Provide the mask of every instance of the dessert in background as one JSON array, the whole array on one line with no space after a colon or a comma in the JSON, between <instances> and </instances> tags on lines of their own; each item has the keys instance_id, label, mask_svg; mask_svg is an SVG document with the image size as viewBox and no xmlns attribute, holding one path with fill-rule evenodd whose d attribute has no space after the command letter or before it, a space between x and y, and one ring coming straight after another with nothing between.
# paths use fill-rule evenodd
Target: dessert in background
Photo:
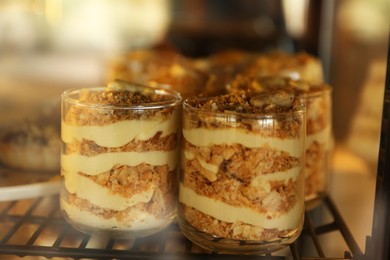
<instances>
[{"instance_id":1,"label":"dessert in background","mask_svg":"<svg viewBox=\"0 0 390 260\"><path fill-rule=\"evenodd\" d=\"M178 222L183 232L190 240L212 251L239 253L261 253L273 251L292 243L299 235L303 224L304 202L304 182L305 132L305 111L300 98L287 89L265 94L251 93L237 93L205 98L189 98L184 101L183 110L183 126L182 163L180 176Z\"/></svg>"},{"instance_id":2,"label":"dessert in background","mask_svg":"<svg viewBox=\"0 0 390 260\"><path fill-rule=\"evenodd\" d=\"M302 52L292 54L281 51L272 51L263 53L247 52L236 50L231 50L214 54L207 58L195 61L195 66L208 75L208 80L203 90L202 94L206 96L214 96L229 93L228 87L235 81L245 79L250 79L254 78L276 76L290 78L296 80L302 80L320 82L324 82L322 69L322 65L319 59L309 54Z\"/></svg>"},{"instance_id":3,"label":"dessert in background","mask_svg":"<svg viewBox=\"0 0 390 260\"><path fill-rule=\"evenodd\" d=\"M322 65L319 59L309 54L302 52L291 54L280 50L265 52L248 52L236 49L232 49L219 52L203 58L192 58L183 56L174 49L170 48L153 48L151 49L141 49L135 50L119 57L113 62L109 64L108 80L121 79L131 82L158 86L172 89L181 93L183 97L187 97L200 95L205 96L214 96L227 93L225 87L238 76L243 77L282 76L288 77L294 79L299 79L322 82L323 78Z\"/></svg>"},{"instance_id":4,"label":"dessert in background","mask_svg":"<svg viewBox=\"0 0 390 260\"><path fill-rule=\"evenodd\" d=\"M123 56L117 58L109 67L108 81L117 79L124 80L129 82L169 89L179 92L184 97L196 95L200 94L203 87L206 81L206 75L202 73L194 67L192 60L181 55L172 49L161 48L163 49L145 49L135 50Z\"/></svg>"},{"instance_id":5,"label":"dessert in background","mask_svg":"<svg viewBox=\"0 0 390 260\"><path fill-rule=\"evenodd\" d=\"M60 134L60 102L49 102L43 104L38 110L20 119L15 119L15 122L8 123L0 126L0 165L20 170L33 171L53 172L58 173L60 166L60 149L61 145Z\"/></svg>"},{"instance_id":6,"label":"dessert in background","mask_svg":"<svg viewBox=\"0 0 390 260\"><path fill-rule=\"evenodd\" d=\"M159 231L171 223L176 214L177 194L178 147L180 131L180 95L174 92L130 84L122 81L109 82L107 87L82 89L64 92L62 98L62 127L61 134L63 145L61 163L63 182L60 199L61 205L65 218L78 229L84 232L102 234L117 238L145 236Z\"/></svg>"},{"instance_id":7,"label":"dessert in background","mask_svg":"<svg viewBox=\"0 0 390 260\"><path fill-rule=\"evenodd\" d=\"M241 74L247 77L281 76L282 76L297 80L298 79L310 81L320 82L324 81L321 61L317 58L305 52L291 53L293 54L281 51L271 51L266 53L260 53L254 56L254 60L239 74Z\"/></svg>"},{"instance_id":8,"label":"dessert in background","mask_svg":"<svg viewBox=\"0 0 390 260\"><path fill-rule=\"evenodd\" d=\"M332 142L331 133L332 129L331 114L331 88L324 81L321 60L305 52L289 53L278 50L266 52L248 52L234 49L216 53L207 57L194 59L184 57L173 50L169 52L159 52L153 51L145 52L154 57L161 56L160 63L164 61L181 60L207 77L205 83L196 89L197 96L217 96L229 93L242 92L267 92L275 88L290 88L298 94L305 95L307 99L308 112L307 125L308 144L307 148L306 179L305 191L308 210L318 203L311 203L317 201L324 195L327 185L328 159ZM138 51L129 55L129 64L137 60L136 55L144 52ZM186 93L186 97L195 96L195 92L192 94ZM261 81L262 78L270 78L266 81ZM144 73L140 73L141 78ZM169 57L165 57L163 53Z\"/></svg>"},{"instance_id":9,"label":"dessert in background","mask_svg":"<svg viewBox=\"0 0 390 260\"><path fill-rule=\"evenodd\" d=\"M203 72L207 76L207 80L202 90L202 96L214 96L226 93L225 86L234 79L235 75L245 68L254 58L254 54L247 52L239 50L232 49L230 50L222 51L211 55L205 58L201 58L193 60L194 66L199 70Z\"/></svg>"}]
</instances>

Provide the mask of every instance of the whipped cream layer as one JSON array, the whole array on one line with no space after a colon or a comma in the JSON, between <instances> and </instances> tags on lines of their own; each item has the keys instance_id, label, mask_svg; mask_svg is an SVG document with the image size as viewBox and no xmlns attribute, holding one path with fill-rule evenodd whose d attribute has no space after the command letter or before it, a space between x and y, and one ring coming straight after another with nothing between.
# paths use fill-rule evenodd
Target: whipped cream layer
<instances>
[{"instance_id":1,"label":"whipped cream layer","mask_svg":"<svg viewBox=\"0 0 390 260\"><path fill-rule=\"evenodd\" d=\"M185 139L192 144L196 146L205 146L218 145L227 144L225 145L237 144L237 143L249 148L256 148L261 147L267 145L282 151L288 152L291 156L298 157L302 156L303 149L301 143L303 139L284 139L272 137L264 137L260 135L256 134L252 132L247 132L241 129L232 128L222 129L213 129L197 128L195 129L183 129L183 134ZM303 136L299 138L304 138Z\"/></svg>"},{"instance_id":2,"label":"whipped cream layer","mask_svg":"<svg viewBox=\"0 0 390 260\"><path fill-rule=\"evenodd\" d=\"M66 188L69 193L73 193L77 195L77 197L88 200L91 203L103 209L115 210L116 211L121 211L133 206L139 203L145 203L149 202L153 195L155 187L151 184L148 188L142 192L134 194L132 197L125 197L119 194L115 193L111 191L107 188L96 183L92 180L86 177L79 174L75 174L71 176L66 172L63 171L64 179L64 183Z\"/></svg>"},{"instance_id":3,"label":"whipped cream layer","mask_svg":"<svg viewBox=\"0 0 390 260\"><path fill-rule=\"evenodd\" d=\"M145 141L153 137L157 132L162 132L162 137L175 133L176 133L178 126L178 112L176 112L167 120L125 120L107 125L99 126L79 126L69 125L62 121L61 132L61 138L66 143L70 143L75 139L81 141L84 139L94 141L97 145L105 147L120 147L128 143L133 140Z\"/></svg>"},{"instance_id":4,"label":"whipped cream layer","mask_svg":"<svg viewBox=\"0 0 390 260\"><path fill-rule=\"evenodd\" d=\"M115 217L109 218L104 218L103 216L99 216L89 211L80 209L79 207L69 204L65 199L61 199L61 208L66 212L68 216L71 220L83 225L96 227L100 229L119 230L128 230L130 229L134 232L138 231L142 232L149 229L157 229L159 230L167 226L171 223L173 216L170 218L158 219L153 215L141 210L134 208L125 216L119 220Z\"/></svg>"},{"instance_id":5,"label":"whipped cream layer","mask_svg":"<svg viewBox=\"0 0 390 260\"><path fill-rule=\"evenodd\" d=\"M252 209L243 207L233 206L228 204L199 194L180 183L179 196L179 201L187 206L192 207L219 220L230 223L240 222L267 229L275 229L280 230L293 229L299 227L303 217L304 207L303 201L296 203L294 207L289 211L287 213L275 211L270 211L266 213L261 213Z\"/></svg>"},{"instance_id":6,"label":"whipped cream layer","mask_svg":"<svg viewBox=\"0 0 390 260\"><path fill-rule=\"evenodd\" d=\"M159 151L137 152L125 152L105 153L90 157L77 154L61 155L61 160L62 170L74 174L81 172L90 175L96 175L110 170L114 165L121 165L136 166L142 163L159 166L168 165L170 172L176 167L178 150L173 150L171 151Z\"/></svg>"}]
</instances>

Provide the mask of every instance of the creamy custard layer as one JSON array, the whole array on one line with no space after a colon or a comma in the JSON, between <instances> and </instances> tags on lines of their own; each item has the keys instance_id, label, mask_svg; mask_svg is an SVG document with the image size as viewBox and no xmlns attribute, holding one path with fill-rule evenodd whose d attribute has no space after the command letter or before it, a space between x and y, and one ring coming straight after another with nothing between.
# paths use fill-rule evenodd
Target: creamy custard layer
<instances>
[{"instance_id":1,"label":"creamy custard layer","mask_svg":"<svg viewBox=\"0 0 390 260\"><path fill-rule=\"evenodd\" d=\"M78 172L82 172L88 175L96 175L109 170L115 165L121 165L136 166L142 163L153 165L168 165L170 172L176 167L177 162L176 158L177 154L177 150L173 150L171 151L159 151L137 152L125 152L107 153L101 154L91 157L75 154L65 155L61 154L61 160L62 170L67 172L70 174L77 174Z\"/></svg>"},{"instance_id":2,"label":"creamy custard layer","mask_svg":"<svg viewBox=\"0 0 390 260\"><path fill-rule=\"evenodd\" d=\"M168 120L125 120L103 126L77 126L69 125L62 121L61 136L62 140L66 143L70 143L75 139L81 141L84 139L94 141L97 145L105 147L120 147L135 139L143 141L149 139L159 132L162 132L162 137L169 135L177 131L178 120L178 113L177 112Z\"/></svg>"},{"instance_id":3,"label":"creamy custard layer","mask_svg":"<svg viewBox=\"0 0 390 260\"><path fill-rule=\"evenodd\" d=\"M127 218L122 216L121 222L116 217L108 218L104 218L86 210L82 210L76 206L69 204L65 199L61 199L61 208L66 212L70 219L71 219L79 224L82 224L87 226L91 226L103 229L128 230L130 229L134 231L156 228L160 229L166 227L171 222L172 218L164 219L158 219L154 216L147 212L136 209L134 209L129 213ZM122 214L119 211L118 214Z\"/></svg>"},{"instance_id":4,"label":"creamy custard layer","mask_svg":"<svg viewBox=\"0 0 390 260\"><path fill-rule=\"evenodd\" d=\"M238 143L246 147L251 148L261 147L265 145L268 145L279 150L287 152L292 156L296 157L300 157L302 155L303 149L300 144L301 140L297 139L283 139L271 137L263 137L252 133L248 133L242 130L236 129L212 129L199 128L187 130L183 128L183 134L185 139L192 144L196 146L206 146L226 144L231 144Z\"/></svg>"},{"instance_id":5,"label":"creamy custard layer","mask_svg":"<svg viewBox=\"0 0 390 260\"><path fill-rule=\"evenodd\" d=\"M68 192L75 194L80 198L88 200L91 203L101 208L106 209L119 211L124 210L135 205L139 203L145 202L149 202L153 195L154 190L155 186L151 184L148 189L142 192L135 194L131 197L124 197L109 190L109 189L97 184L92 180L86 177L79 174L69 174L66 172L64 172L64 180L65 186Z\"/></svg>"},{"instance_id":6,"label":"creamy custard layer","mask_svg":"<svg viewBox=\"0 0 390 260\"><path fill-rule=\"evenodd\" d=\"M196 193L193 190L186 187L180 182L179 197L179 201L186 205L194 208L219 220L231 223L240 222L268 229L274 228L278 230L292 229L298 227L302 220L304 203L302 202L297 203L289 212L283 214L279 212L260 213L249 208L238 207L232 206L227 204Z\"/></svg>"}]
</instances>

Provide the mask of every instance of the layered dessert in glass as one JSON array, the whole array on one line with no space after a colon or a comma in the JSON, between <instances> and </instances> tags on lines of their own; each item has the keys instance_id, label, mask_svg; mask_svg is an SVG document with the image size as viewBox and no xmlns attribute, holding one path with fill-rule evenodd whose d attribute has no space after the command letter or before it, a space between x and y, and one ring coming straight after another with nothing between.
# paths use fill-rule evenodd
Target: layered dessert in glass
<instances>
[{"instance_id":1,"label":"layered dessert in glass","mask_svg":"<svg viewBox=\"0 0 390 260\"><path fill-rule=\"evenodd\" d=\"M211 54L210 56L193 59L193 66L198 70L207 75L207 80L203 86L201 94L204 96L214 96L222 94L225 94L225 85L234 79L235 76L250 64L252 63L256 54L236 49L228 49L230 50L221 51Z\"/></svg>"},{"instance_id":2,"label":"layered dessert in glass","mask_svg":"<svg viewBox=\"0 0 390 260\"><path fill-rule=\"evenodd\" d=\"M132 82L157 86L175 90L181 93L183 97L187 97L199 95L208 96L213 96L226 94L225 86L237 77L285 76L294 79L324 82L322 63L318 58L305 52L290 53L280 50L274 50L267 52L251 52L238 49L229 49L222 51L216 52L206 57L201 57L195 58L182 55L176 49L170 48L156 47L148 49L137 49L119 57L108 64L108 80L120 79Z\"/></svg>"},{"instance_id":3,"label":"layered dessert in glass","mask_svg":"<svg viewBox=\"0 0 390 260\"><path fill-rule=\"evenodd\" d=\"M119 79L140 84L146 84L151 86L173 90L178 92L184 97L186 97L200 94L207 79L206 75L195 67L192 60L180 54L173 49L160 48L154 49L142 49L131 51L126 55L119 57L109 65L109 69L107 77L110 80Z\"/></svg>"},{"instance_id":4,"label":"layered dessert in glass","mask_svg":"<svg viewBox=\"0 0 390 260\"><path fill-rule=\"evenodd\" d=\"M76 228L86 233L103 235L117 238L146 236L159 231L171 223L176 214L177 202L177 193L178 147L180 135L181 96L177 93L128 83L121 81L113 81L106 87L89 88L65 91L62 96L62 127L61 131L62 145L61 166L62 184L60 203L65 218Z\"/></svg>"},{"instance_id":5,"label":"layered dessert in glass","mask_svg":"<svg viewBox=\"0 0 390 260\"><path fill-rule=\"evenodd\" d=\"M218 252L243 253L263 253L277 250L290 244L299 236L303 224L304 206L304 186L305 131L306 127L305 110L301 99L290 90L278 90L266 94L236 93L206 98L189 98L183 102L183 128L182 159L179 188L178 222L182 231L189 239L205 248Z\"/></svg>"},{"instance_id":6,"label":"layered dessert in glass","mask_svg":"<svg viewBox=\"0 0 390 260\"><path fill-rule=\"evenodd\" d=\"M310 81L316 81L323 82L324 80L322 64L320 60L314 56L304 52L290 53L282 51L271 51L266 53L261 53L253 57L253 61L240 72L240 74L249 77L281 76L290 78L296 80L300 79Z\"/></svg>"},{"instance_id":7,"label":"layered dessert in glass","mask_svg":"<svg viewBox=\"0 0 390 260\"><path fill-rule=\"evenodd\" d=\"M306 120L307 129L306 134L305 187L305 192L306 208L311 209L318 205L327 192L327 185L329 177L329 161L332 148L332 98L331 100L332 88L327 83L311 82L300 80L295 80L285 77L236 77L236 79L227 85L227 91L231 93L239 93L243 92L258 93L268 93L277 90L289 90L300 96L304 99L307 113Z\"/></svg>"},{"instance_id":8,"label":"layered dessert in glass","mask_svg":"<svg viewBox=\"0 0 390 260\"><path fill-rule=\"evenodd\" d=\"M214 96L226 93L232 81L241 80L241 78L265 77L274 76L285 77L297 80L303 80L320 82L324 81L321 61L316 57L304 52L292 53L285 52L280 50L276 50L262 53L254 52L248 52L237 50L227 50L227 51L216 53L206 58L195 60L194 63L196 68L208 75L208 79L202 92L206 96Z\"/></svg>"}]
</instances>

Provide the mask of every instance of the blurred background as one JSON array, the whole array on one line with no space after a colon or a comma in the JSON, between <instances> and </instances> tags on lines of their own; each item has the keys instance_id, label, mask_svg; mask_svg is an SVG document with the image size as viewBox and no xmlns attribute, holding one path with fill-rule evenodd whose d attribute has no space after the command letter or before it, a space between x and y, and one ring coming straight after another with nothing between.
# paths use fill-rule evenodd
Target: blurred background
<instances>
[{"instance_id":1,"label":"blurred background","mask_svg":"<svg viewBox=\"0 0 390 260\"><path fill-rule=\"evenodd\" d=\"M261 51L278 48L291 52L303 50L320 57L323 63L326 79L334 88L334 103L335 107L334 122L336 141L349 139L351 127L360 122L353 122L353 116L362 109L358 102L365 103L362 93L375 92L364 88L368 84L379 86L383 85L388 42L390 3L385 0L343 0L339 1L285 0L246 0L242 1L226 0L119 0L115 1L101 0L0 0L0 72L1 80L10 80L17 79L16 83L24 81L30 84L34 82L48 83L54 87L66 85L68 86L104 84L106 67L110 59L135 48L142 48L164 43L172 44L184 54L191 56L205 56L216 51L229 48L241 48L246 50ZM383 90L377 90L379 95ZM379 111L365 111L375 113Z\"/></svg>"},{"instance_id":2,"label":"blurred background","mask_svg":"<svg viewBox=\"0 0 390 260\"><path fill-rule=\"evenodd\" d=\"M365 236L371 234L372 208L374 195L376 166L379 147L379 138L388 49L390 0L241 0L91 0L0 0L0 122L11 121L28 113L43 102L58 99L63 90L69 88L105 85L107 67L112 59L137 48L146 48L158 45L172 45L185 55L193 57L205 56L220 50L238 48L253 51L264 51L277 48L290 52L303 50L320 58L323 64L326 81L333 86L333 117L335 146L332 164L334 176L330 186L330 190L360 246L364 250ZM353 176L355 184L350 185L349 181Z\"/></svg>"}]
</instances>

